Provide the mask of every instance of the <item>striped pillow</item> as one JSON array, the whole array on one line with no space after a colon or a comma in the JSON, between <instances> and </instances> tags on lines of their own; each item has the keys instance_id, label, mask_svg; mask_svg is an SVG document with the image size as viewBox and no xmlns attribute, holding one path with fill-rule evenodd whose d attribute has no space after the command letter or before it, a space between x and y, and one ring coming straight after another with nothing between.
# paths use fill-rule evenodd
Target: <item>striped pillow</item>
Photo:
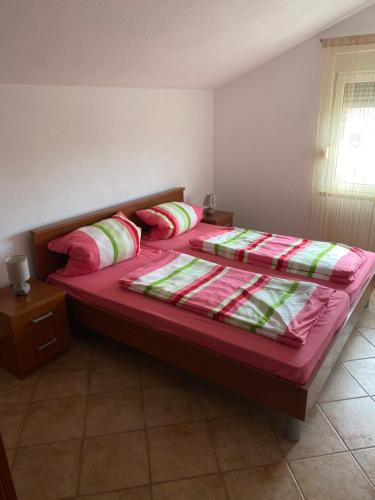
<instances>
[{"instance_id":1,"label":"striped pillow","mask_svg":"<svg viewBox=\"0 0 375 500\"><path fill-rule=\"evenodd\" d=\"M140 241L141 229L128 219L121 211L110 218L102 220L90 226L82 227L62 237L55 239L48 243L48 248L52 251L66 254L70 257L65 267L56 271L60 274L66 276L75 276L90 273L136 256L140 250Z\"/></svg>"},{"instance_id":2,"label":"striped pillow","mask_svg":"<svg viewBox=\"0 0 375 500\"><path fill-rule=\"evenodd\" d=\"M144 223L152 227L150 232L144 237L149 240L153 240L168 239L193 229L202 218L203 214L203 208L180 202L168 202L143 210L137 211L136 214Z\"/></svg>"}]
</instances>

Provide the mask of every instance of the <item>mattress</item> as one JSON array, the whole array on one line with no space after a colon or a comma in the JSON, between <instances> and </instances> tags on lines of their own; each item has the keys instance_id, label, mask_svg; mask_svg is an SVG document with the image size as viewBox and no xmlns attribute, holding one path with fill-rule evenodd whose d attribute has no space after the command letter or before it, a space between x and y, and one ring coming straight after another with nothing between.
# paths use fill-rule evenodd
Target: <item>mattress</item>
<instances>
[{"instance_id":1,"label":"mattress","mask_svg":"<svg viewBox=\"0 0 375 500\"><path fill-rule=\"evenodd\" d=\"M87 275L71 277L65 277L54 273L49 276L49 282L65 290L69 295L86 303L118 314L147 326L164 331L181 339L185 342L203 347L209 350L280 377L301 384L306 383L325 351L330 341L343 323L350 308L349 295L339 290L330 298L326 309L312 329L305 345L297 349L213 320L149 297L125 290L119 285L119 279L126 273L131 271L157 257L163 250L144 245L139 255L132 259ZM183 242L186 248L187 237L179 239L179 244ZM174 239L174 246L178 239ZM202 230L201 225L198 230Z\"/></svg>"},{"instance_id":2,"label":"mattress","mask_svg":"<svg viewBox=\"0 0 375 500\"><path fill-rule=\"evenodd\" d=\"M294 274L277 271L251 264L243 263L207 253L190 249L189 242L190 238L207 235L219 228L209 224L200 223L192 230L177 237L165 240L152 241L142 240L142 244L152 248L158 249L179 251L225 265L254 272L276 276L294 280L315 282L327 287L346 292L349 296L352 305L360 294L364 287L375 271L375 253L366 251L366 261L359 270L354 281L349 284L343 284L301 276Z\"/></svg>"}]
</instances>

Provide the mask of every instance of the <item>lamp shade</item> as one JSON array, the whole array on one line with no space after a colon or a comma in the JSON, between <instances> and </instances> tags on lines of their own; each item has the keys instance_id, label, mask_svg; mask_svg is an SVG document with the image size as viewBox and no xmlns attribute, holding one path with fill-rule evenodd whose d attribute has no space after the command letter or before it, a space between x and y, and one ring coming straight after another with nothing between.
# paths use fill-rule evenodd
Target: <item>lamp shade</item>
<instances>
[{"instance_id":1,"label":"lamp shade","mask_svg":"<svg viewBox=\"0 0 375 500\"><path fill-rule=\"evenodd\" d=\"M214 214L216 205L216 198L214 193L209 193L205 195L204 201L203 204L205 208L206 206L205 213L208 214Z\"/></svg>"},{"instance_id":2,"label":"lamp shade","mask_svg":"<svg viewBox=\"0 0 375 500\"><path fill-rule=\"evenodd\" d=\"M214 193L209 193L205 195L203 206L210 208L215 208L216 204L216 198Z\"/></svg>"},{"instance_id":3,"label":"lamp shade","mask_svg":"<svg viewBox=\"0 0 375 500\"><path fill-rule=\"evenodd\" d=\"M27 281L30 277L28 262L27 257L23 255L14 255L7 258L6 261L7 271L9 280L12 285L16 285Z\"/></svg>"}]
</instances>

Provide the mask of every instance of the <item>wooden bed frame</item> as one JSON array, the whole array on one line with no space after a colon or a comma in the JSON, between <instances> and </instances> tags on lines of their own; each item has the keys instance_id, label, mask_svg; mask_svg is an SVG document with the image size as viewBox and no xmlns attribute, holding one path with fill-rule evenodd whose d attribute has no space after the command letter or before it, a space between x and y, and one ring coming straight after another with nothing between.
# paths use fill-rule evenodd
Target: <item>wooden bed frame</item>
<instances>
[{"instance_id":1,"label":"wooden bed frame","mask_svg":"<svg viewBox=\"0 0 375 500\"><path fill-rule=\"evenodd\" d=\"M316 400L352 331L356 322L368 303L371 294L375 287L375 279L374 274L365 285L360 296L351 307L345 322L331 341L326 351L307 384L299 385L193 344L159 330L154 329L104 309L86 304L72 297L68 297L68 310L70 319L88 328L127 344L139 350L152 355L177 367L202 377L230 389L262 404L276 408L287 415L285 436L290 440L298 441L300 431L300 422L305 420L308 412ZM65 257L49 251L47 247L48 242L81 226L92 224L121 210L131 219L140 224L134 212L167 201L184 201L184 188L180 187L66 220L31 231L37 274L40 279L45 280L50 273L63 266Z\"/></svg>"}]
</instances>

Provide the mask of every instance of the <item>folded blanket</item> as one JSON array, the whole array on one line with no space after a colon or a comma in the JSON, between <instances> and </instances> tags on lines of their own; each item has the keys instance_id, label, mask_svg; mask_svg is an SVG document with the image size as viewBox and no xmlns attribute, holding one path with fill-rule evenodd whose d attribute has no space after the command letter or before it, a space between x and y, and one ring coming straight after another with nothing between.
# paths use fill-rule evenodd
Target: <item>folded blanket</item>
<instances>
[{"instance_id":1,"label":"folded blanket","mask_svg":"<svg viewBox=\"0 0 375 500\"><path fill-rule=\"evenodd\" d=\"M267 268L319 279L333 281L346 284L353 281L359 268L365 262L366 258L363 250L341 244L310 240L232 227L219 229L209 235L191 239L190 244L193 249L222 256L226 258L254 264Z\"/></svg>"},{"instance_id":2,"label":"folded blanket","mask_svg":"<svg viewBox=\"0 0 375 500\"><path fill-rule=\"evenodd\" d=\"M226 267L185 254L172 251L168 251L150 263L127 274L120 279L121 285L129 290L156 298L221 322L297 347L303 345L311 329L325 308L330 297L335 291L316 284L282 279Z\"/></svg>"}]
</instances>

